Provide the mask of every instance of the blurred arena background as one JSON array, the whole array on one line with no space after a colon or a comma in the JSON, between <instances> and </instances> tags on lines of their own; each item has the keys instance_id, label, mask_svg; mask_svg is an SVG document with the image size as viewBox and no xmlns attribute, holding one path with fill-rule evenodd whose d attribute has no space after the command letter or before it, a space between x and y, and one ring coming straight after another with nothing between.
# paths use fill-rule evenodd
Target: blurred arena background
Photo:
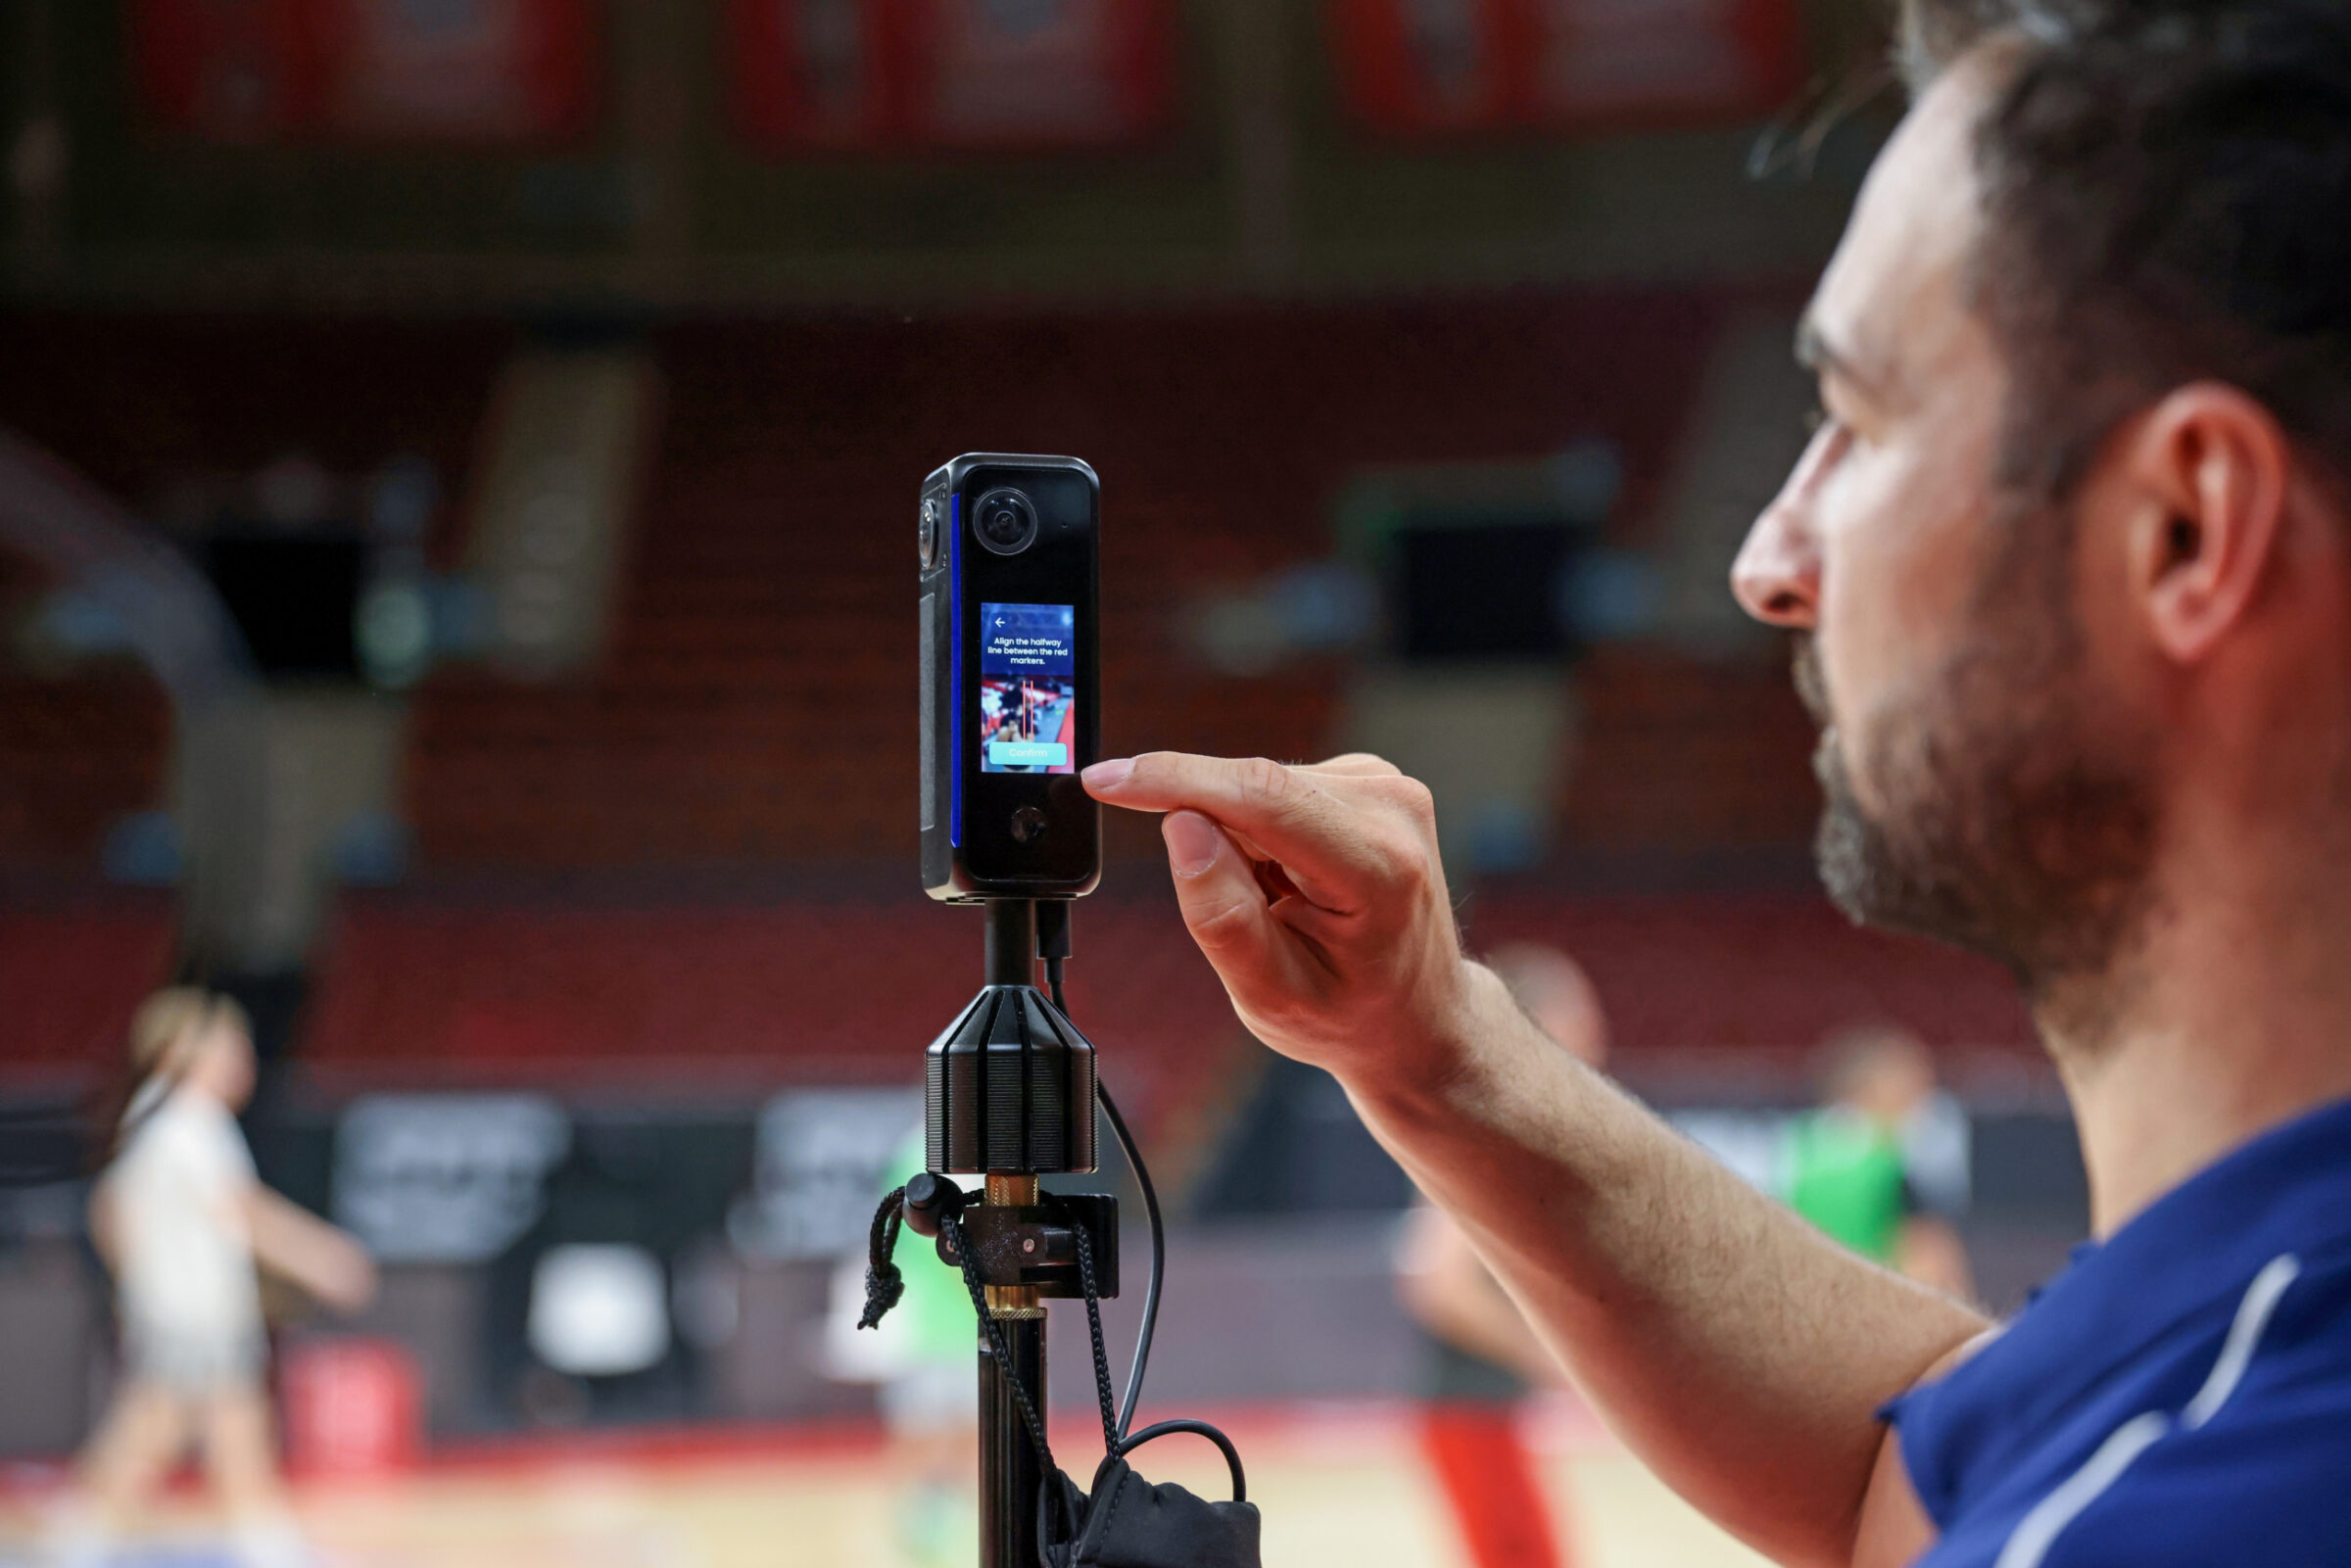
<instances>
[{"instance_id":1,"label":"blurred arena background","mask_svg":"<svg viewBox=\"0 0 2351 1568\"><path fill-rule=\"evenodd\" d=\"M224 989L251 1011L265 1069L246 1128L264 1179L365 1240L385 1287L360 1318L280 1311L276 1394L305 1521L338 1562L889 1563L889 1476L871 1386L828 1375L826 1300L917 1109L919 1053L979 980L979 920L917 893L913 500L923 473L962 450L1076 452L1104 478L1106 756L1160 746L1297 758L1367 746L1430 781L1470 943L1553 943L1588 966L1609 1016L1619 1075L1760 1180L1840 1030L1896 1025L1930 1045L1944 1091L1925 1165L1992 1306L2012 1307L2084 1228L2071 1127L2004 976L1964 959L1847 928L1810 879L1811 738L1777 640L1743 623L1724 587L1731 550L1802 441L1808 391L1788 356L1795 318L1895 104L1863 89L1884 40L1870 0L0 0L0 1561L15 1551L103 1402L116 1365L106 1287L83 1231L89 1150L134 1005L173 978ZM1149 1407L1229 1416L1267 1506L1270 1561L1462 1561L1409 1431L1418 1349L1391 1281L1405 1184L1331 1083L1248 1040L1177 923L1150 823L1114 820L1105 888L1078 908L1071 998L1152 1158L1176 1227ZM1739 1563L1563 1396L1531 1414L1578 1564ZM214 1561L193 1498L165 1507L153 1561ZM1082 1317L1062 1313L1056 1397L1083 1441ZM1152 1467L1214 1490L1194 1454Z\"/></svg>"}]
</instances>

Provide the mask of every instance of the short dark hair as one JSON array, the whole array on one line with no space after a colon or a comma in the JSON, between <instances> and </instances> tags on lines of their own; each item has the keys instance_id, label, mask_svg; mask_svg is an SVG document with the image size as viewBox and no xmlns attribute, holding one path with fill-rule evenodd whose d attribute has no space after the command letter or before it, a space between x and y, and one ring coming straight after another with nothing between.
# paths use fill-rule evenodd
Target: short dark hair
<instances>
[{"instance_id":1,"label":"short dark hair","mask_svg":"<svg viewBox=\"0 0 2351 1568\"><path fill-rule=\"evenodd\" d=\"M1987 223L1974 261L1974 299L2003 346L2014 379L2003 454L2004 478L2057 497L2072 491L2116 424L2179 384L2216 378L2258 398L2339 492L2351 472L2351 7L2327 0L1903 0L1901 62L1915 91L1981 45L2007 51L1975 146Z\"/></svg>"}]
</instances>

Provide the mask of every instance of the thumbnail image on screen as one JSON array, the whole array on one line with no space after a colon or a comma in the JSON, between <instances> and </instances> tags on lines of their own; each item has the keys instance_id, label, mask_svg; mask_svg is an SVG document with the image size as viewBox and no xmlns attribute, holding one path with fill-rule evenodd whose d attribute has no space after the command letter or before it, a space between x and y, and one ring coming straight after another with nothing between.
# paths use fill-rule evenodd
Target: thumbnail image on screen
<instances>
[{"instance_id":1,"label":"thumbnail image on screen","mask_svg":"<svg viewBox=\"0 0 2351 1568\"><path fill-rule=\"evenodd\" d=\"M1078 745L1074 624L1074 607L1064 604L982 603L980 685L983 771L992 773L1074 773Z\"/></svg>"}]
</instances>

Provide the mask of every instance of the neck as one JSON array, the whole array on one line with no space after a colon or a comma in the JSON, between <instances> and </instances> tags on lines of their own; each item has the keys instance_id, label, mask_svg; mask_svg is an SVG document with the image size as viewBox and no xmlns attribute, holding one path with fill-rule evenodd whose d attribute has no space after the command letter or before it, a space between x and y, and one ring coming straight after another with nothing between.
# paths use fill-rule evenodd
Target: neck
<instances>
[{"instance_id":1,"label":"neck","mask_svg":"<svg viewBox=\"0 0 2351 1568\"><path fill-rule=\"evenodd\" d=\"M2304 819L2298 832L2232 825L2200 854L2183 849L2128 956L2096 981L2057 985L2036 1015L2075 1108L2091 1193L2093 1232L2102 1239L2172 1188L2256 1134L2351 1093L2351 858Z\"/></svg>"}]
</instances>

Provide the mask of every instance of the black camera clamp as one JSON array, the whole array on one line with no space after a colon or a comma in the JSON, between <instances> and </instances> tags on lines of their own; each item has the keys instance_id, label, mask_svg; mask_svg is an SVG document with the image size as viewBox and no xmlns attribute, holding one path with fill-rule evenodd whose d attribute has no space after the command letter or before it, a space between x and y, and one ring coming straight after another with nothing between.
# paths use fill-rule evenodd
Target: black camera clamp
<instances>
[{"instance_id":1,"label":"black camera clamp","mask_svg":"<svg viewBox=\"0 0 2351 1568\"><path fill-rule=\"evenodd\" d=\"M940 1260L960 1269L979 1315L980 1516L982 1568L1103 1562L1232 1564L1256 1568L1257 1525L1237 1453L1223 1434L1202 1422L1173 1419L1130 1433L1154 1328L1164 1261L1164 1232L1149 1175L1115 1104L1097 1083L1094 1047L1066 1016L1060 971L1070 952L1068 900L988 899L984 988L926 1051L926 1170L886 1201L876 1216L864 1325L879 1321L902 1289L889 1258L899 1223L935 1240ZM1118 1201L1109 1195L1044 1194L1040 1175L1095 1171L1097 1111L1108 1121L1141 1189L1151 1226L1151 1265L1137 1345L1123 1402L1114 1409L1097 1302L1119 1295ZM1143 1499L1131 1507L1094 1506L1053 1468L1046 1439L1046 1300L1082 1299L1086 1306L1106 1451L1093 1479L1093 1503L1110 1502L1128 1486ZM1233 1483L1233 1502L1209 1504L1173 1486L1149 1487L1125 1467L1124 1456L1147 1441L1178 1431L1207 1437L1223 1452ZM981 1174L984 1188L971 1194L948 1178L956 1174ZM1035 984L1041 960L1051 997Z\"/></svg>"}]
</instances>

